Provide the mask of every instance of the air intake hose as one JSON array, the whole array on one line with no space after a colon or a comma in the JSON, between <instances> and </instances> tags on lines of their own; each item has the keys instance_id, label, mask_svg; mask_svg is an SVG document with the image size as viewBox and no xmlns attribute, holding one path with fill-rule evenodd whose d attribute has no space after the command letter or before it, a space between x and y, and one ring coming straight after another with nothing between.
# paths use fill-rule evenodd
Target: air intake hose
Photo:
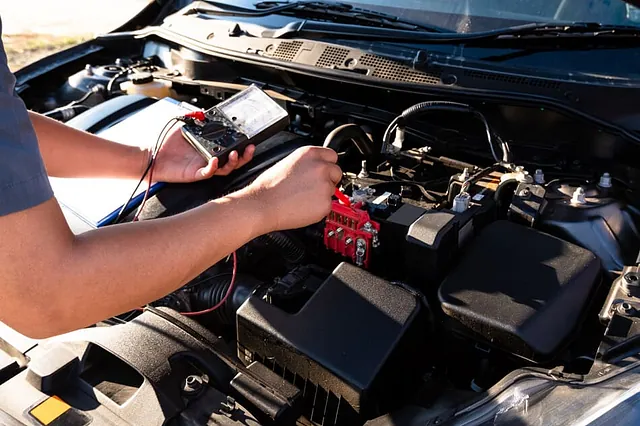
<instances>
[{"instance_id":1,"label":"air intake hose","mask_svg":"<svg viewBox=\"0 0 640 426\"><path fill-rule=\"evenodd\" d=\"M233 292L222 306L214 311L208 314L216 323L224 325L231 325L235 323L235 315L240 306L245 302L250 295L261 283L259 280L249 275L238 274L236 277L236 283ZM204 310L216 305L223 299L231 283L232 273L224 273L207 280L207 285L198 290L194 295L192 302L192 310L197 311Z\"/></svg>"},{"instance_id":2,"label":"air intake hose","mask_svg":"<svg viewBox=\"0 0 640 426\"><path fill-rule=\"evenodd\" d=\"M284 260L289 263L298 263L305 257L305 249L297 240L283 232L273 232L259 237L254 240L263 245L277 248Z\"/></svg>"},{"instance_id":3,"label":"air intake hose","mask_svg":"<svg viewBox=\"0 0 640 426\"><path fill-rule=\"evenodd\" d=\"M330 148L339 153L345 142L351 140L363 156L368 157L373 155L372 141L371 140L361 127L355 124L345 124L336 128L327 135L323 144L323 147Z\"/></svg>"}]
</instances>

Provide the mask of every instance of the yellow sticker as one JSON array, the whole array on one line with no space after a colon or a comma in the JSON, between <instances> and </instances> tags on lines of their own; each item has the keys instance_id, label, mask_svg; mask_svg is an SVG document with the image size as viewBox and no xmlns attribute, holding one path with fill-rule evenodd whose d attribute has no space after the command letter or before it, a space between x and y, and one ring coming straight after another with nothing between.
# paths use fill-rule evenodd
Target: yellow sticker
<instances>
[{"instance_id":1,"label":"yellow sticker","mask_svg":"<svg viewBox=\"0 0 640 426\"><path fill-rule=\"evenodd\" d=\"M31 415L44 425L48 425L71 408L69 405L56 396L52 396L44 401L30 411Z\"/></svg>"}]
</instances>

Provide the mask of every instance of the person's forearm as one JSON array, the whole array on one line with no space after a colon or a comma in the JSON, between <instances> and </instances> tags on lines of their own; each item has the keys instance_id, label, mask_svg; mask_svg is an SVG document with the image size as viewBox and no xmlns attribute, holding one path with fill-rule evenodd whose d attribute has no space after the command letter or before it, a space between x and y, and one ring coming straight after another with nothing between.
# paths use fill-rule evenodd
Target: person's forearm
<instances>
[{"instance_id":1,"label":"person's forearm","mask_svg":"<svg viewBox=\"0 0 640 426\"><path fill-rule=\"evenodd\" d=\"M72 128L61 123L31 111L29 114L37 136L41 153L49 175L57 177L103 177L126 178L139 178L148 160L148 153L137 147L133 147L109 141L91 134Z\"/></svg>"},{"instance_id":2,"label":"person's forearm","mask_svg":"<svg viewBox=\"0 0 640 426\"><path fill-rule=\"evenodd\" d=\"M243 244L269 230L260 203L250 196L240 193L219 199L191 211L172 217L103 228L74 237L64 224L64 220L54 199L35 208L33 214L51 218L40 223L32 218L24 225L36 228L28 231L31 241L26 241L15 253L20 253L14 267L7 263L1 267L4 280L16 284L4 287L3 299L13 303L1 303L0 319L20 331L33 337L45 337L83 327L153 301L175 290ZM42 247L37 241L43 234L48 234L44 241L53 241L55 246ZM3 253L10 258L12 253Z\"/></svg>"}]
</instances>

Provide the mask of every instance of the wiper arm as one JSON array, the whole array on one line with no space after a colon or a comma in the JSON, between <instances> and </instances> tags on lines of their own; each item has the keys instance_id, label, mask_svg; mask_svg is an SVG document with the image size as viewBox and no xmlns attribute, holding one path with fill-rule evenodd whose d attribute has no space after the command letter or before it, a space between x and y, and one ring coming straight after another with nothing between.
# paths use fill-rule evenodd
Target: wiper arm
<instances>
[{"instance_id":1,"label":"wiper arm","mask_svg":"<svg viewBox=\"0 0 640 426\"><path fill-rule=\"evenodd\" d=\"M640 36L640 28L635 26L630 26L610 25L593 22L577 22L575 23L540 23L528 24L491 31L479 33L459 34L460 38L474 40L488 40L513 37L515 38L532 37L548 37L577 36L592 37L608 35L609 36Z\"/></svg>"},{"instance_id":2,"label":"wiper arm","mask_svg":"<svg viewBox=\"0 0 640 426\"><path fill-rule=\"evenodd\" d=\"M320 18L333 21L360 25L430 33L452 33L452 31L439 27L402 19L394 15L358 8L346 3L317 1L263 1L255 4L256 9L250 9L226 5L219 2L204 0L217 9L204 9L198 6L193 10L224 16L249 17L263 17L276 14L289 15L299 17Z\"/></svg>"},{"instance_id":3,"label":"wiper arm","mask_svg":"<svg viewBox=\"0 0 640 426\"><path fill-rule=\"evenodd\" d=\"M302 14L321 13L325 18L334 17L337 22L342 19L354 24L364 21L366 15L370 28L366 31L354 31L354 28L344 28L335 22L331 24L308 20L291 23L279 29L273 30L273 37L280 38L301 36L330 35L349 38L355 37L361 40L372 40L423 43L480 43L514 39L523 41L544 39L571 40L578 38L608 37L634 38L640 36L640 27L611 25L587 22L567 23L533 23L487 31L468 33L457 33L441 28L412 23L390 15L356 8L349 4L317 1L299 1L283 3L276 1L266 1L256 4L257 9L251 9L234 6L209 0L194 2L191 7L192 12L224 16L251 17L261 17L277 14ZM414 27L407 28L406 24Z\"/></svg>"}]
</instances>

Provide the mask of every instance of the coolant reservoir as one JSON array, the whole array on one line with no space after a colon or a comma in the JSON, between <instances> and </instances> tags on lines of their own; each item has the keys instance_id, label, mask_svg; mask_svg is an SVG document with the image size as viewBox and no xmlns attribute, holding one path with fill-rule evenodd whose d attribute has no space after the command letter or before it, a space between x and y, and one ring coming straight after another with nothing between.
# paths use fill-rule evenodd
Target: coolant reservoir
<instances>
[{"instance_id":1,"label":"coolant reservoir","mask_svg":"<svg viewBox=\"0 0 640 426\"><path fill-rule=\"evenodd\" d=\"M134 95L135 94L158 98L163 98L171 96L171 82L167 81L154 79L150 73L135 73L130 76L129 80L124 82L120 85L120 89L130 95Z\"/></svg>"}]
</instances>

